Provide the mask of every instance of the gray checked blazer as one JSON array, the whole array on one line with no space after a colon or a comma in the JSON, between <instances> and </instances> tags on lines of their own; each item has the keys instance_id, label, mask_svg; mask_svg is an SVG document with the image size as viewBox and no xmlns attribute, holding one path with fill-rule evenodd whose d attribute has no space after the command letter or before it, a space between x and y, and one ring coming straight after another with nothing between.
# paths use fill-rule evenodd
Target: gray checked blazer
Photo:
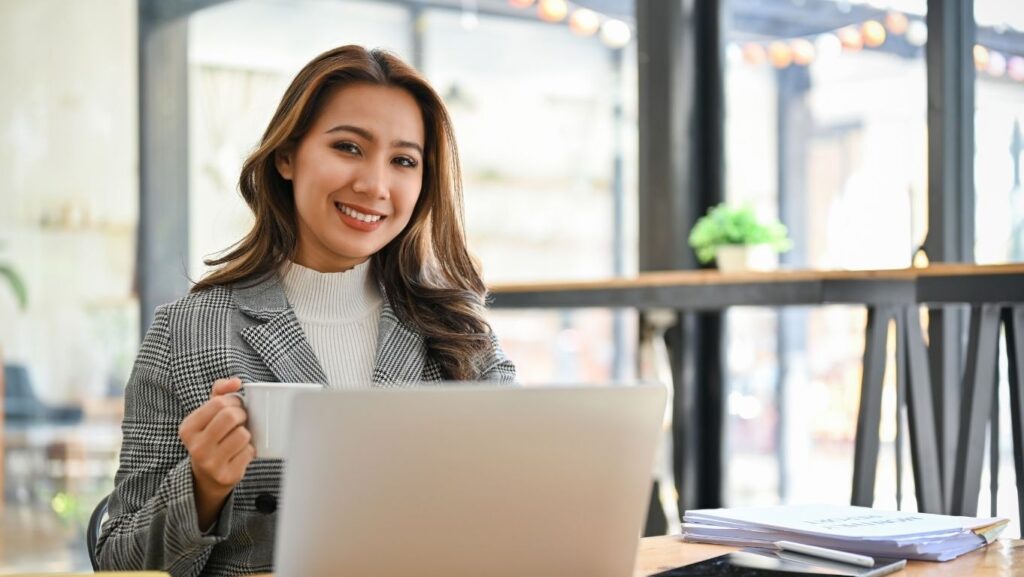
<instances>
[{"instance_id":1,"label":"gray checked blazer","mask_svg":"<svg viewBox=\"0 0 1024 577\"><path fill-rule=\"evenodd\" d=\"M163 570L176 577L236 575L272 572L276 508L282 469L281 460L255 459L227 501L213 530L205 535L198 526L189 456L177 433L183 418L208 400L214 380L237 375L245 382L328 382L326 377L285 296L277 276L248 288L218 287L199 292L157 309L154 320L141 345L126 391L121 458L109 504L109 517L96 547L102 570ZM427 354L423 337L398 318L384 294L372 384L377 387L405 387L417 382L435 382L445 379L438 363ZM479 364L479 380L512 383L516 371L493 338L493 351Z\"/></svg>"}]
</instances>

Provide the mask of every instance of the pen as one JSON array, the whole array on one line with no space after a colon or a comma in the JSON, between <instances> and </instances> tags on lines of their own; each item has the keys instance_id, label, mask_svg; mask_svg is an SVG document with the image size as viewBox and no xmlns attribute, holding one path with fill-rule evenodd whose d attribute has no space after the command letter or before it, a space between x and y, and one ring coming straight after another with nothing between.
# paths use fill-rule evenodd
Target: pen
<instances>
[{"instance_id":1,"label":"pen","mask_svg":"<svg viewBox=\"0 0 1024 577\"><path fill-rule=\"evenodd\" d=\"M836 561L869 568L874 567L875 563L874 559L868 556L815 546L789 541L778 541L773 544L779 550L795 552L824 559Z\"/></svg>"}]
</instances>

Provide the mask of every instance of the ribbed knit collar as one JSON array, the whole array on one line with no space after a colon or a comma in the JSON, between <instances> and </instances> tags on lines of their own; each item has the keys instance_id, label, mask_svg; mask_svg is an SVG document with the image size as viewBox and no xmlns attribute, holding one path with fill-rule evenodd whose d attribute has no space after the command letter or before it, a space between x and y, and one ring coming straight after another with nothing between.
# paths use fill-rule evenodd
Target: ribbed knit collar
<instances>
[{"instance_id":1,"label":"ribbed knit collar","mask_svg":"<svg viewBox=\"0 0 1024 577\"><path fill-rule=\"evenodd\" d=\"M289 263L283 268L281 276L285 296L293 308L297 318L303 321L335 322L357 319L379 306L382 300L377 284L370 273L370 259L347 271L335 273L322 273L293 262Z\"/></svg>"}]
</instances>

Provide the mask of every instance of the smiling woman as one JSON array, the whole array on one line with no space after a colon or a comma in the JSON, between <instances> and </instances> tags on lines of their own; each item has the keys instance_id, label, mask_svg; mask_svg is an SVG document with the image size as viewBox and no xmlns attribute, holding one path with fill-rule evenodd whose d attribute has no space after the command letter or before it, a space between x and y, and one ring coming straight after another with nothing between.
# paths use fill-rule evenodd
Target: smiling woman
<instances>
[{"instance_id":1,"label":"smiling woman","mask_svg":"<svg viewBox=\"0 0 1024 577\"><path fill-rule=\"evenodd\" d=\"M292 182L299 229L299 241L294 262L321 272L342 272L362 263L396 237L408 224L420 194L423 173L422 164L424 132L423 121L415 100L407 91L398 88L360 83L335 90L327 100L317 121L299 144L276 155L276 166L282 177Z\"/></svg>"},{"instance_id":2,"label":"smiling woman","mask_svg":"<svg viewBox=\"0 0 1024 577\"><path fill-rule=\"evenodd\" d=\"M320 383L331 388L391 387L446 380L513 382L516 373L483 317L485 288L465 244L462 219L461 176L451 123L441 99L416 71L388 53L348 45L321 54L301 70L287 90L260 143L242 167L239 187L256 220L249 233L221 257L207 262L220 267L200 281L186 298L159 308L141 347L125 395L122 458L109 504L110 518L97 545L100 567L119 570L158 569L179 576L272 572L276 502L280 488L282 461L255 457L245 409L234 393L246 382Z\"/></svg>"}]
</instances>

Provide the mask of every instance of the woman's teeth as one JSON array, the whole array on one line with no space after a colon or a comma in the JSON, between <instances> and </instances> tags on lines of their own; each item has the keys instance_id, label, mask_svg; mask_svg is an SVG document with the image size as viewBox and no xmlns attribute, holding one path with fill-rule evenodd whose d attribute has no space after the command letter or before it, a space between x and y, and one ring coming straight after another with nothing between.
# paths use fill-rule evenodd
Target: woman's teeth
<instances>
[{"instance_id":1,"label":"woman's teeth","mask_svg":"<svg viewBox=\"0 0 1024 577\"><path fill-rule=\"evenodd\" d=\"M335 203L335 206L346 215L361 221L369 223L377 222L383 217L379 215L370 215L364 214L339 203Z\"/></svg>"}]
</instances>

